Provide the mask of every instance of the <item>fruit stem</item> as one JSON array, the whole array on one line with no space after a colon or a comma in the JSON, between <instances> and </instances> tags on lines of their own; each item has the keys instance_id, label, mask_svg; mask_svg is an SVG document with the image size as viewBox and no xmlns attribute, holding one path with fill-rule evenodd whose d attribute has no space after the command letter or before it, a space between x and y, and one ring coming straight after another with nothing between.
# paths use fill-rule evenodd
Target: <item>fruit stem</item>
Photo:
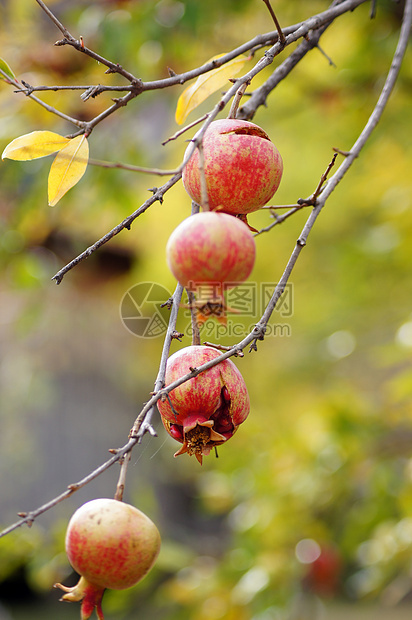
<instances>
[{"instance_id":1,"label":"fruit stem","mask_svg":"<svg viewBox=\"0 0 412 620\"><path fill-rule=\"evenodd\" d=\"M204 211L210 211L209 202L205 172L205 159L204 155L203 142L201 141L197 146L199 154L199 159L198 166L200 177L201 202L201 205Z\"/></svg>"},{"instance_id":2,"label":"fruit stem","mask_svg":"<svg viewBox=\"0 0 412 620\"><path fill-rule=\"evenodd\" d=\"M230 119L235 119L237 115L237 113L241 99L250 83L250 79L249 81L245 82L240 86L236 92L227 118Z\"/></svg>"},{"instance_id":3,"label":"fruit stem","mask_svg":"<svg viewBox=\"0 0 412 620\"><path fill-rule=\"evenodd\" d=\"M195 303L195 294L187 288L188 302L189 300L189 307L191 314L192 339L192 345L200 345L201 343L199 325L197 319L197 309Z\"/></svg>"},{"instance_id":4,"label":"fruit stem","mask_svg":"<svg viewBox=\"0 0 412 620\"><path fill-rule=\"evenodd\" d=\"M127 470L128 465L131 458L131 451L123 456L120 462L121 466L121 469L118 480L115 494L113 498L121 502L123 499L123 495L125 487L126 478Z\"/></svg>"}]
</instances>

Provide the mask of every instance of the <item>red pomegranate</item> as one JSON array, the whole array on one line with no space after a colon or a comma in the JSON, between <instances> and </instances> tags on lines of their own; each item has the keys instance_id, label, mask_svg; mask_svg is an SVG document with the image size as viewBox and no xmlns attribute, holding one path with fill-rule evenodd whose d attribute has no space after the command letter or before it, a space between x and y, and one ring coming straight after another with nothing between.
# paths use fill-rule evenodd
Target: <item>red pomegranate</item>
<instances>
[{"instance_id":1,"label":"red pomegranate","mask_svg":"<svg viewBox=\"0 0 412 620\"><path fill-rule=\"evenodd\" d=\"M247 225L237 218L224 213L218 213L209 211L190 216L181 222L171 235L166 246L166 256L169 267L176 278L183 286L193 288L193 284L216 283L222 292L224 286L229 287L245 281L249 276L254 266L256 250L254 238Z\"/></svg>"},{"instance_id":2,"label":"red pomegranate","mask_svg":"<svg viewBox=\"0 0 412 620\"><path fill-rule=\"evenodd\" d=\"M185 453L195 456L202 465L203 455L208 455L213 447L221 445L233 436L240 424L247 418L250 408L249 398L245 382L240 372L231 360L226 359L171 391L166 399L158 401L158 406L164 426L169 434L183 445L175 456ZM166 386L190 372L191 368L197 367L219 356L220 352L212 347L194 345L179 350L169 358L165 378Z\"/></svg>"},{"instance_id":3,"label":"red pomegranate","mask_svg":"<svg viewBox=\"0 0 412 620\"><path fill-rule=\"evenodd\" d=\"M101 604L103 593L106 588L119 590L129 588L141 580L153 566L160 549L160 535L154 523L143 513L133 506L114 499L100 498L85 503L73 514L69 522L66 534L66 553L73 568L81 576L79 582L73 587L67 587L60 584L54 584L66 593L61 600L68 601L81 601L81 620L88 620L95 609L99 619L104 620Z\"/></svg>"},{"instance_id":4,"label":"red pomegranate","mask_svg":"<svg viewBox=\"0 0 412 620\"><path fill-rule=\"evenodd\" d=\"M233 119L221 119L211 123L205 133L203 141L204 169L210 210L219 210L233 214L247 214L256 210L267 204L278 188L283 172L283 162L280 154L265 131L257 125L248 121ZM199 153L197 148L183 171L182 179L185 189L194 201L201 205L201 190L199 164Z\"/></svg>"}]
</instances>

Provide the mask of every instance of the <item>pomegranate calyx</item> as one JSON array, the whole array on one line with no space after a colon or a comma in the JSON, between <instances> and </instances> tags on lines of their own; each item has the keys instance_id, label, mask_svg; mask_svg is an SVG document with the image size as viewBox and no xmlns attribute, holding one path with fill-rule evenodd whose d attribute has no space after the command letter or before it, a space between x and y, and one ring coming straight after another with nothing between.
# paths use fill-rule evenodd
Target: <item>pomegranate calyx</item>
<instances>
[{"instance_id":1,"label":"pomegranate calyx","mask_svg":"<svg viewBox=\"0 0 412 620\"><path fill-rule=\"evenodd\" d=\"M183 446L174 455L175 457L185 453L191 455L195 455L199 463L202 464L203 455L207 456L215 445L225 442L227 438L223 435L213 430L214 420L207 420L203 422L198 422L188 430L185 427Z\"/></svg>"},{"instance_id":2,"label":"pomegranate calyx","mask_svg":"<svg viewBox=\"0 0 412 620\"><path fill-rule=\"evenodd\" d=\"M104 617L101 604L105 589L88 581L82 576L81 576L77 584L71 588L58 583L54 584L54 587L62 590L65 594L61 597L60 601L75 602L81 601L81 620L88 620L91 616L95 608L98 620L104 620Z\"/></svg>"}]
</instances>

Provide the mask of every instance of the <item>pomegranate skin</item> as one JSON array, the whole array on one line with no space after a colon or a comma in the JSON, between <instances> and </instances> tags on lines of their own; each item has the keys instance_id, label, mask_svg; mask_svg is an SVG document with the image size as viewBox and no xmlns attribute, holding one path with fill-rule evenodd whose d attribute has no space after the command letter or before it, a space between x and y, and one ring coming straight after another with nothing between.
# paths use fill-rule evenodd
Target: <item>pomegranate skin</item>
<instances>
[{"instance_id":1,"label":"pomegranate skin","mask_svg":"<svg viewBox=\"0 0 412 620\"><path fill-rule=\"evenodd\" d=\"M208 370L180 385L169 393L169 399L157 401L162 421L168 433L183 445L175 456L185 453L194 454L199 462L202 463L202 457L209 454L211 449L226 442L236 432L239 425L245 421L249 413L250 405L246 384L240 372L231 360L227 359ZM220 352L212 347L193 345L178 351L168 359L165 381L167 385L189 372L193 367L197 367L219 356Z\"/></svg>"},{"instance_id":2,"label":"pomegranate skin","mask_svg":"<svg viewBox=\"0 0 412 620\"><path fill-rule=\"evenodd\" d=\"M118 589L126 589L140 581L152 567L160 550L160 536L156 527L150 519L135 507L113 499L101 498L88 502L80 507L70 519L66 534L66 553L73 568L86 579L103 588Z\"/></svg>"},{"instance_id":3,"label":"pomegranate skin","mask_svg":"<svg viewBox=\"0 0 412 620\"><path fill-rule=\"evenodd\" d=\"M152 567L160 550L160 535L155 525L146 515L133 506L114 499L100 498L85 503L74 513L69 522L66 534L66 552L71 565L81 575L78 583L71 588L60 584L55 584L55 587L64 591L61 601L81 601L81 620L88 620L95 609L99 620L104 620L101 603L105 588L121 590L132 586L142 579Z\"/></svg>"},{"instance_id":4,"label":"pomegranate skin","mask_svg":"<svg viewBox=\"0 0 412 620\"><path fill-rule=\"evenodd\" d=\"M204 169L210 210L221 210L227 213L244 215L254 211L267 204L279 187L283 171L283 162L279 152L264 130L254 123L237 119L221 119L211 123L204 135L203 148L205 164ZM199 166L199 153L196 149L183 171L182 180L186 191L196 203L201 204L201 190Z\"/></svg>"},{"instance_id":5,"label":"pomegranate skin","mask_svg":"<svg viewBox=\"0 0 412 620\"><path fill-rule=\"evenodd\" d=\"M171 235L166 246L166 257L169 268L178 281L185 287L191 287L191 283L215 283L229 287L245 281L250 275L254 266L256 251L254 238L247 225L237 218L227 214L209 211L190 216L181 222Z\"/></svg>"}]
</instances>

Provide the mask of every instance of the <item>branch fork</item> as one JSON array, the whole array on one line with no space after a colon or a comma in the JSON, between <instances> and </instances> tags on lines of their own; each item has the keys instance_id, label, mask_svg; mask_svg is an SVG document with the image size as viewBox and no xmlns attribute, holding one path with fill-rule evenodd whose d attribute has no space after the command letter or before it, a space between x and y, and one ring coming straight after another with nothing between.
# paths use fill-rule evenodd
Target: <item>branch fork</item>
<instances>
[{"instance_id":1,"label":"branch fork","mask_svg":"<svg viewBox=\"0 0 412 620\"><path fill-rule=\"evenodd\" d=\"M63 493L31 512L19 512L20 520L0 532L0 538L24 524L31 525L36 518L62 501L105 471L116 462L123 462L122 469L128 460L131 451L147 431L152 434L151 420L157 400L178 386L231 356L240 355L244 348L250 344L250 350L257 350L257 340L263 340L266 327L279 299L283 292L301 252L316 221L328 198L345 175L354 161L359 155L382 115L399 73L401 63L407 47L412 21L412 0L406 0L403 20L397 48L383 88L375 107L364 128L343 162L333 176L325 183L327 175L335 161L335 156L312 197L314 201L313 207L272 296L260 320L243 340L229 348L216 358L191 371L168 386L163 388L166 367L170 346L175 329L183 288L178 284L174 293L169 323L163 347L157 378L155 383L154 394L144 406L136 419L126 444L115 452L111 458L81 480L69 486ZM197 135L201 136L207 126L220 110L235 93L236 88L229 91L210 115ZM353 8L365 0L345 0L330 8L328 15ZM154 200L154 196L122 223L121 230L130 225L134 218L150 206ZM65 37L68 33L44 4L41 0L36 0L62 31ZM159 190L163 195L181 176L181 170ZM310 23L320 26L318 15L305 23L308 31ZM256 66L243 80L251 79L257 72ZM92 247L94 251L108 239L104 238ZM60 282L65 271L63 270L53 278ZM118 489L121 494L123 482L119 477ZM22 90L17 80L13 80L13 84ZM110 238L119 231L109 233ZM305 34L300 26L301 36ZM298 29L294 34L298 39Z\"/></svg>"}]
</instances>

